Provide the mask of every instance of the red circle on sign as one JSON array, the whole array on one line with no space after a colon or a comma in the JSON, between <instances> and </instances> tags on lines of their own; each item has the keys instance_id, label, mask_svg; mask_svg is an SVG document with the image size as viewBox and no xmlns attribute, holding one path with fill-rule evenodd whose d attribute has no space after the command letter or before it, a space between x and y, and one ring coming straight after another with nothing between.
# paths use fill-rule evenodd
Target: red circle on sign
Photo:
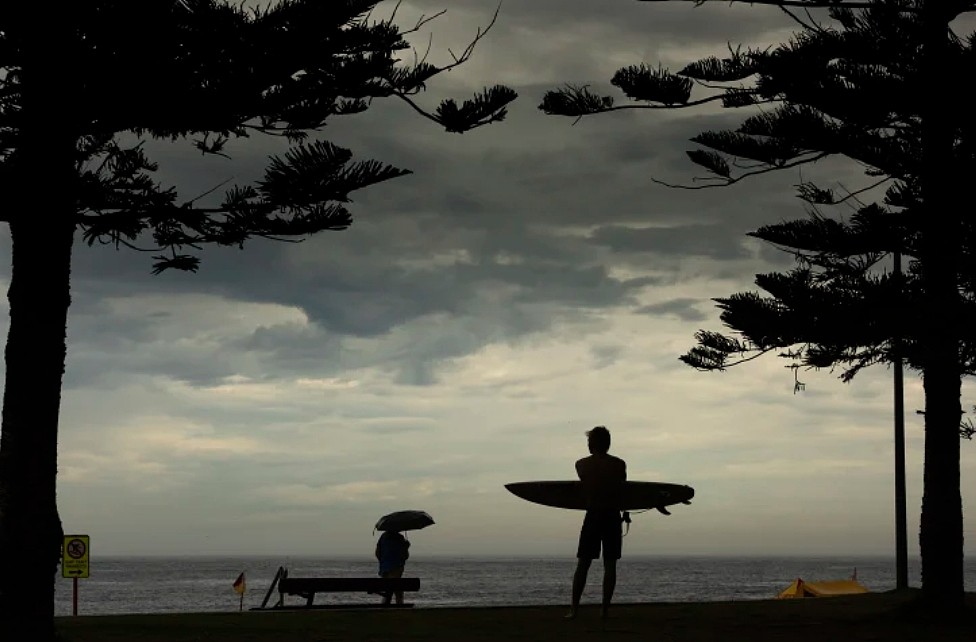
<instances>
[{"instance_id":1,"label":"red circle on sign","mask_svg":"<svg viewBox=\"0 0 976 642\"><path fill-rule=\"evenodd\" d=\"M67 544L66 549L68 556L74 559L79 559L85 556L86 548L84 541L79 539L74 539Z\"/></svg>"}]
</instances>

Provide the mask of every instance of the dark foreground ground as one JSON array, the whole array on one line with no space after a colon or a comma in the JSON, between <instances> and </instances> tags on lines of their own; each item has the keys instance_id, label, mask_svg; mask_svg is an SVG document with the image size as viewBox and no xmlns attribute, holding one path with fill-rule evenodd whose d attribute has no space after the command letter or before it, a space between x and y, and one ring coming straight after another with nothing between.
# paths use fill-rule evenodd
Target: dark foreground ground
<instances>
[{"instance_id":1,"label":"dark foreground ground","mask_svg":"<svg viewBox=\"0 0 976 642\"><path fill-rule=\"evenodd\" d=\"M571 642L586 640L688 642L828 642L835 641L923 642L976 642L976 594L969 594L967 616L948 622L913 606L916 590L897 593L878 593L846 597L737 602L618 605L606 625L601 623L597 606L584 607L575 621L564 620L565 607L442 608L394 610L338 610L299 612L247 612L239 613L65 617L56 619L59 632L64 642L163 642L272 642L380 641L393 640L434 642L463 641L536 641Z\"/></svg>"}]
</instances>

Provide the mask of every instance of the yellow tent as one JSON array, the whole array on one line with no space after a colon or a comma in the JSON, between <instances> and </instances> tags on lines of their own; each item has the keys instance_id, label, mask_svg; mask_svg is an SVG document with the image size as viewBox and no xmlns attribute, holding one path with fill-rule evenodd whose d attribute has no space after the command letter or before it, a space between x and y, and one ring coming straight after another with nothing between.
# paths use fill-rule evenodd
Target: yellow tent
<instances>
[{"instance_id":1,"label":"yellow tent","mask_svg":"<svg viewBox=\"0 0 976 642\"><path fill-rule=\"evenodd\" d=\"M856 579L807 582L798 578L777 596L777 599L787 599L813 597L824 597L868 593L868 589L859 583Z\"/></svg>"}]
</instances>

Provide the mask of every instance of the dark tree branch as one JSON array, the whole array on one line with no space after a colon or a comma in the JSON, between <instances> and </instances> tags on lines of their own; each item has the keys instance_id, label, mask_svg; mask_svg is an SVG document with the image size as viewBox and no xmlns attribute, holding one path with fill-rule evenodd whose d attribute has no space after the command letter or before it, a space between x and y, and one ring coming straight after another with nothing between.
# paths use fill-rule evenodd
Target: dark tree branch
<instances>
[{"instance_id":1,"label":"dark tree branch","mask_svg":"<svg viewBox=\"0 0 976 642\"><path fill-rule=\"evenodd\" d=\"M539 107L546 113L551 115L578 116L577 121L584 116L634 109L645 110L669 110L689 108L703 105L723 100L723 95L714 95L702 99L690 100L685 103L671 105L655 104L640 104L636 103L603 107L596 107L583 113L573 113L550 111L545 102ZM579 87L567 85L566 89L561 91L574 92L584 90L585 86Z\"/></svg>"},{"instance_id":2,"label":"dark tree branch","mask_svg":"<svg viewBox=\"0 0 976 642\"><path fill-rule=\"evenodd\" d=\"M862 188L851 191L845 189L847 195L840 199L833 202L833 205L843 204L849 200L854 200L859 206L866 206L858 197L860 195L878 187L889 181L896 180L892 177L886 176L879 180Z\"/></svg>"},{"instance_id":3,"label":"dark tree branch","mask_svg":"<svg viewBox=\"0 0 976 642\"><path fill-rule=\"evenodd\" d=\"M435 113L428 112L410 97L420 88L409 86L402 90L392 78L386 78L390 93L400 99L421 116L444 127L450 132L461 133L496 122L503 121L507 114L506 105L518 96L515 92L501 86L496 86L471 100L465 102L459 110L453 100L444 100ZM496 8L487 26L483 28L479 27L474 37L458 56L448 48L453 62L443 66L431 66L426 73L432 75L448 72L469 60L479 42L489 33L496 23L501 7L501 1ZM430 50L430 43L428 49L415 70L425 63ZM474 118L464 116L474 114Z\"/></svg>"},{"instance_id":4,"label":"dark tree branch","mask_svg":"<svg viewBox=\"0 0 976 642\"><path fill-rule=\"evenodd\" d=\"M835 8L866 9L874 6L874 2L859 0L721 0L730 4L754 4L778 7L823 8ZM637 0L641 2L685 2L700 6L712 0ZM911 13L917 13L913 9Z\"/></svg>"},{"instance_id":5,"label":"dark tree branch","mask_svg":"<svg viewBox=\"0 0 976 642\"><path fill-rule=\"evenodd\" d=\"M673 189L695 190L730 186L742 180L754 176L791 168L815 162L816 162L833 154L829 152L821 152L809 157L774 166L768 166L756 171L747 172L735 177L701 177L696 180L705 180L722 181L719 183L704 185L694 185L674 184L659 180L652 177L650 181Z\"/></svg>"},{"instance_id":6,"label":"dark tree branch","mask_svg":"<svg viewBox=\"0 0 976 642\"><path fill-rule=\"evenodd\" d=\"M806 30L815 31L820 29L819 25L813 26L817 23L814 23L808 9L806 10L807 16L811 21L810 23L805 22L785 5L778 5L781 10L792 20Z\"/></svg>"},{"instance_id":7,"label":"dark tree branch","mask_svg":"<svg viewBox=\"0 0 976 642\"><path fill-rule=\"evenodd\" d=\"M430 16L421 15L414 27L400 32L401 35L407 35L418 32L424 26L428 23L447 13L446 9L438 12ZM392 23L397 9L400 5L402 3L398 1L395 9L388 21Z\"/></svg>"},{"instance_id":8,"label":"dark tree branch","mask_svg":"<svg viewBox=\"0 0 976 642\"><path fill-rule=\"evenodd\" d=\"M780 348L769 347L771 348L762 349L747 357L744 357L736 361L728 363L724 363L719 370L723 370L732 367L754 360L770 352Z\"/></svg>"},{"instance_id":9,"label":"dark tree branch","mask_svg":"<svg viewBox=\"0 0 976 642\"><path fill-rule=\"evenodd\" d=\"M487 35L496 23L501 7L500 1L488 25L483 29L479 27L474 37L465 48L462 52L460 56L456 56L449 48L448 50L454 60L454 62L442 67L437 67L438 73L450 70L464 63L469 59L480 40Z\"/></svg>"},{"instance_id":10,"label":"dark tree branch","mask_svg":"<svg viewBox=\"0 0 976 642\"><path fill-rule=\"evenodd\" d=\"M876 3L869 0L721 0L730 4L738 4L761 5L776 7L793 7L809 9L871 9L876 7ZM945 0L939 3L945 5L944 12L950 21L962 14L976 11L976 3L971 0ZM701 6L714 0L637 0L641 2L685 2ZM902 7L901 11L908 14L922 15L924 9L912 7Z\"/></svg>"},{"instance_id":11,"label":"dark tree branch","mask_svg":"<svg viewBox=\"0 0 976 642\"><path fill-rule=\"evenodd\" d=\"M866 205L858 199L858 196L878 187L887 182L894 180L891 176L886 176L864 187L851 191L844 188L846 195L839 199L834 197L832 190L826 189L821 189L810 183L803 183L796 185L798 189L800 199L812 205L837 205L844 204L852 200L862 207Z\"/></svg>"}]
</instances>

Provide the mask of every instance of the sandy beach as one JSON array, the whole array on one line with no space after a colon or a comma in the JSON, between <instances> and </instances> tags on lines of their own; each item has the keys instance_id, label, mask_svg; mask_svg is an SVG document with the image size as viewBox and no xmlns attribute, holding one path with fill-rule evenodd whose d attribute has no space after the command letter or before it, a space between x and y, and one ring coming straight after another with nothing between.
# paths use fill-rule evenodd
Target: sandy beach
<instances>
[{"instance_id":1,"label":"sandy beach","mask_svg":"<svg viewBox=\"0 0 976 642\"><path fill-rule=\"evenodd\" d=\"M56 619L59 632L65 642L102 642L127 640L134 642L269 642L276 639L296 642L413 640L431 642L521 640L557 640L561 642L587 640L695 642L747 640L751 642L821 642L829 640L902 642L928 640L970 642L976 638L976 593L967 594L968 613L964 618L946 623L909 606L918 593L914 590L818 599L696 603L623 604L616 606L609 621L601 623L598 606L585 604L577 620L565 620L566 607L439 608L392 610L337 610L270 612L64 617Z\"/></svg>"}]
</instances>

